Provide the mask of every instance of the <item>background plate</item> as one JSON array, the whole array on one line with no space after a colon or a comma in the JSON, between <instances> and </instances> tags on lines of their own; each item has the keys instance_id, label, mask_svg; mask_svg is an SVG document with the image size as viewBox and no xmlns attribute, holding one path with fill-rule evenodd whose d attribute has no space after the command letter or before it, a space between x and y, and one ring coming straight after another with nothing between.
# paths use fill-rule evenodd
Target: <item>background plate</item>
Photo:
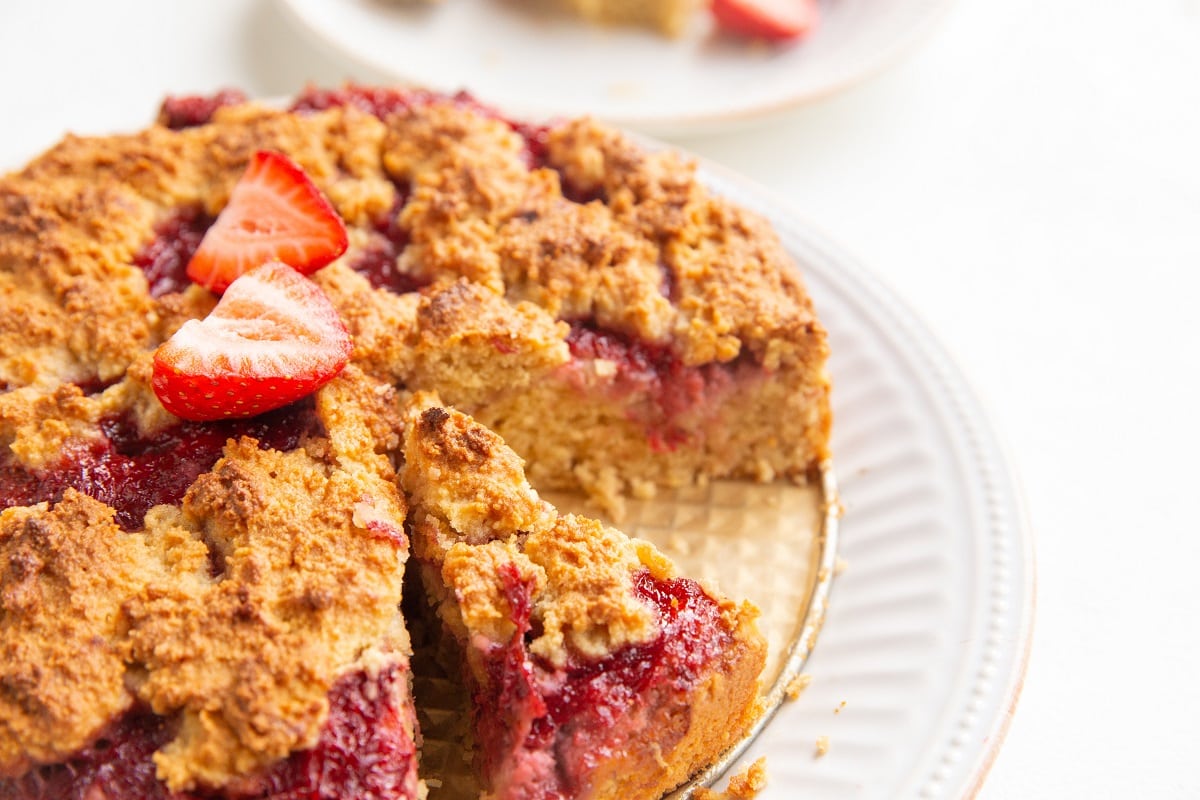
<instances>
[{"instance_id":1,"label":"background plate","mask_svg":"<svg viewBox=\"0 0 1200 800\"><path fill-rule=\"evenodd\" d=\"M537 0L445 0L432 6L385 0L279 0L304 29L328 46L384 77L451 92L463 88L520 117L590 114L607 121L661 135L709 129L751 119L830 93L884 66L933 27L951 0L827 0L821 3L822 23L805 41L781 48L715 35L707 14L698 13L691 28L678 40L636 29L598 28L561 13L547 13Z\"/></svg>"}]
</instances>

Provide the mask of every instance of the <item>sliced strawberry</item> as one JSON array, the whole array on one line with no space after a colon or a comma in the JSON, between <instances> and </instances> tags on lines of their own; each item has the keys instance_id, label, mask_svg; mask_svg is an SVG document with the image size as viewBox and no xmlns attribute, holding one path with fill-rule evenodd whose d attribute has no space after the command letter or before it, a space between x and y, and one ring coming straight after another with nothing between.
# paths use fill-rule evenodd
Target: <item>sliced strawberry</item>
<instances>
[{"instance_id":1,"label":"sliced strawberry","mask_svg":"<svg viewBox=\"0 0 1200 800\"><path fill-rule=\"evenodd\" d=\"M741 36L777 41L799 38L811 30L818 20L819 12L817 0L711 0L711 10L720 29Z\"/></svg>"},{"instance_id":2,"label":"sliced strawberry","mask_svg":"<svg viewBox=\"0 0 1200 800\"><path fill-rule=\"evenodd\" d=\"M316 284L281 262L269 262L234 280L212 312L203 320L189 320L154 353L153 387L162 405L178 417L198 421L253 416L288 404L315 391L339 373L347 362L352 349L352 340L330 300Z\"/></svg>"},{"instance_id":3,"label":"sliced strawberry","mask_svg":"<svg viewBox=\"0 0 1200 800\"><path fill-rule=\"evenodd\" d=\"M345 252L348 242L345 225L333 207L297 164L281 153L260 150L254 154L247 169L232 191L227 204L207 232L187 268L188 278L216 293L221 293L240 275L268 261L282 261L306 275L326 265Z\"/></svg>"}]
</instances>

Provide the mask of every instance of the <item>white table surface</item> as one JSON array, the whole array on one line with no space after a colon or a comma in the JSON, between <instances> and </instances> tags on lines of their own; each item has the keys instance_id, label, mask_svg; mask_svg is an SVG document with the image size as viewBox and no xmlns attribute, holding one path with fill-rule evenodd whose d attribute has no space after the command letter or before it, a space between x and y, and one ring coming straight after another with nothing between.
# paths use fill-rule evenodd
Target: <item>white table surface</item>
<instances>
[{"instance_id":1,"label":"white table surface","mask_svg":"<svg viewBox=\"0 0 1200 800\"><path fill-rule=\"evenodd\" d=\"M847 91L752 128L678 142L763 184L860 258L918 312L959 361L988 408L1021 479L1036 537L1038 580L1037 616L1028 679L1009 734L981 793L981 797L1200 797L1200 772L1191 765L1200 736L1200 623L1200 596L1192 579L1200 559L1200 525L1196 525L1200 395L1200 0L1152 0L1130 5L1078 0L960 0L933 37L885 72ZM317 52L269 0L188 0L184 2L31 0L0 3L0 167L15 167L68 131L102 134L152 117L162 96L238 85L258 97L293 93L309 80L331 85L347 77L372 79L330 53Z\"/></svg>"}]
</instances>

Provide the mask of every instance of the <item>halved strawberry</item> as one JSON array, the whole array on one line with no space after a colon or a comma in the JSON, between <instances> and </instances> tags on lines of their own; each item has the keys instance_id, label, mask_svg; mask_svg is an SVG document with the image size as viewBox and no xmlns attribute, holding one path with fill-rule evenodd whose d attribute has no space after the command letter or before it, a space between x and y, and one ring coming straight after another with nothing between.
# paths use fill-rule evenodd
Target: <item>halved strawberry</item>
<instances>
[{"instance_id":1,"label":"halved strawberry","mask_svg":"<svg viewBox=\"0 0 1200 800\"><path fill-rule=\"evenodd\" d=\"M711 0L711 11L721 29L738 35L776 41L798 38L811 30L818 20L819 12L817 0Z\"/></svg>"},{"instance_id":2,"label":"halved strawberry","mask_svg":"<svg viewBox=\"0 0 1200 800\"><path fill-rule=\"evenodd\" d=\"M189 279L219 294L240 275L268 261L279 260L306 275L326 265L345 252L348 242L345 225L333 207L298 165L283 154L272 151L257 151L232 191L227 204L207 232L187 268Z\"/></svg>"},{"instance_id":3,"label":"halved strawberry","mask_svg":"<svg viewBox=\"0 0 1200 800\"><path fill-rule=\"evenodd\" d=\"M329 299L317 285L284 263L269 262L237 278L205 320L189 320L155 352L152 385L162 405L175 416L198 421L251 416L288 404L315 391L338 374L346 364L352 350L352 339Z\"/></svg>"}]
</instances>

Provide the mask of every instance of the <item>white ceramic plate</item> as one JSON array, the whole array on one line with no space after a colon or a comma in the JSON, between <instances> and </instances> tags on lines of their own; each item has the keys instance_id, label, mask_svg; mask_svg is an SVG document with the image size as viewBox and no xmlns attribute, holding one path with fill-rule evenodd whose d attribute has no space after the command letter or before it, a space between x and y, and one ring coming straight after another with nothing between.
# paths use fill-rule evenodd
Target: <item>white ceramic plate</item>
<instances>
[{"instance_id":1,"label":"white ceramic plate","mask_svg":"<svg viewBox=\"0 0 1200 800\"><path fill-rule=\"evenodd\" d=\"M931 29L951 0L821 0L821 23L805 41L779 48L715 35L708 15L698 12L689 31L675 40L637 29L596 28L565 14L537 13L537 0L445 0L432 6L398 0L279 0L303 28L325 44L383 77L446 91L465 89L518 116L539 118L551 113L590 115L618 124L661 135L715 128L758 117L830 93L880 69Z\"/></svg>"},{"instance_id":2,"label":"white ceramic plate","mask_svg":"<svg viewBox=\"0 0 1200 800\"><path fill-rule=\"evenodd\" d=\"M853 260L756 187L708 166L704 177L715 191L769 216L802 269L819 314L829 330L834 391L834 454L843 512L839 549L847 567L834 581L824 628L805 670L814 680L798 701L786 703L739 762L738 770L765 755L770 784L759 800L794 798L957 798L971 795L981 782L1004 735L1023 677L1032 625L1034 582L1032 544L1014 480L977 402L942 347L896 298ZM828 736L829 753L817 758L816 740Z\"/></svg>"}]
</instances>

